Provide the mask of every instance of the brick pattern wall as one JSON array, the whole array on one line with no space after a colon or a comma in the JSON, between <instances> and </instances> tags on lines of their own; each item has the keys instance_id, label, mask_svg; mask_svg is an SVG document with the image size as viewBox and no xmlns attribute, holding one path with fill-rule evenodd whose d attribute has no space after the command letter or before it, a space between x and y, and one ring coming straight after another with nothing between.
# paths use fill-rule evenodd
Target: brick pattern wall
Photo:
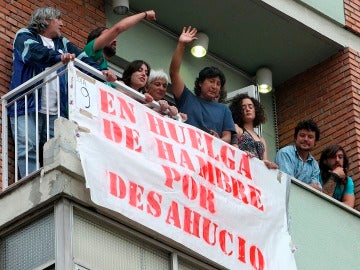
<instances>
[{"instance_id":1,"label":"brick pattern wall","mask_svg":"<svg viewBox=\"0 0 360 270\"><path fill-rule=\"evenodd\" d=\"M345 26L348 30L353 32L358 35L360 35L360 1L358 0L344 0L344 7L345 21Z\"/></svg>"},{"instance_id":2,"label":"brick pattern wall","mask_svg":"<svg viewBox=\"0 0 360 270\"><path fill-rule=\"evenodd\" d=\"M19 0L2 0L0 3L0 88L0 96L8 92L12 70L12 44L16 31L21 28L26 26L30 18L31 13L38 7L47 6L51 6L58 9L62 12L64 26L62 30L64 36L80 48L84 46L89 32L97 27L106 25L105 6L105 0L68 0L64 1L60 0L41 0L37 1ZM10 160L9 169L14 167L12 160ZM0 191L2 184L2 175L0 175ZM10 151L9 157L13 156L13 152Z\"/></svg>"},{"instance_id":3,"label":"brick pattern wall","mask_svg":"<svg viewBox=\"0 0 360 270\"><path fill-rule=\"evenodd\" d=\"M360 211L360 120L359 116L360 112L360 53L350 49L346 49L339 52L320 64L300 74L277 87L275 94L277 104L278 128L280 147L293 143L294 128L299 121L310 118L314 119L317 123L321 131L320 139L312 153L318 161L321 151L328 145L337 143L344 147L348 155L350 162L350 168L349 175L355 180L356 204L356 208Z\"/></svg>"}]
</instances>

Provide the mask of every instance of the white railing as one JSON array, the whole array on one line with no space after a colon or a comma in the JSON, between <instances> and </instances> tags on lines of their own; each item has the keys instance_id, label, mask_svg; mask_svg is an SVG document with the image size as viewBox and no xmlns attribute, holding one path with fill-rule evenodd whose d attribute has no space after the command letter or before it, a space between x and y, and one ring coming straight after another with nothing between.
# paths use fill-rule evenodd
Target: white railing
<instances>
[{"instance_id":1,"label":"white railing","mask_svg":"<svg viewBox=\"0 0 360 270\"><path fill-rule=\"evenodd\" d=\"M6 189L10 183L16 182L25 177L39 170L42 163L41 157L42 157L39 133L39 90L55 79L62 76L67 76L67 70L69 66L73 65L87 72L95 78L103 81L107 80L101 72L79 60L75 58L74 62L70 62L64 69L64 64L59 63L44 71L6 94L2 98L2 190ZM25 128L25 160L21 162L26 166L22 176L19 172L18 139L18 124L19 116L17 113L17 107L20 100L24 100L25 106L24 124ZM28 111L28 107L27 103L30 95L34 95L35 103L35 133L35 149L36 153L35 162L35 169L29 167L29 135L33 135L28 129L30 121ZM14 114L13 118L14 128L13 126L14 133L12 137L14 142L14 163L10 162L14 170L14 178L9 180L9 149L13 148L9 144L9 116L8 111L10 106L14 106ZM125 92L137 100L141 101L145 100L144 95L118 81L112 83L115 87L120 88ZM51 136L50 128L49 102L47 102L46 111L46 140L49 140ZM54 117L60 117L60 92L57 90L57 113ZM156 109L160 109L159 103L153 101L148 105ZM46 100L50 99L47 91L46 93ZM57 72L55 76L51 76L52 72Z\"/></svg>"}]
</instances>

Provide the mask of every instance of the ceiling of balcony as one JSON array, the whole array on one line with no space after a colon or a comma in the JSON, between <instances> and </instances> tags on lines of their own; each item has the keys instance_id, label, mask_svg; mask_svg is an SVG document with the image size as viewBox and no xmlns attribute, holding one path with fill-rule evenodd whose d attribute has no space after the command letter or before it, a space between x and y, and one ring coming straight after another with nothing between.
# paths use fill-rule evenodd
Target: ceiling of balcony
<instances>
[{"instance_id":1,"label":"ceiling of balcony","mask_svg":"<svg viewBox=\"0 0 360 270\"><path fill-rule=\"evenodd\" d=\"M205 32L209 37L209 49L210 53L222 59L253 77L260 66L269 66L273 73L273 84L276 86L297 74L315 65L341 49L340 45L328 39L259 0L228 0L224 1L206 0L183 0L179 1L159 0L148 0L144 1L130 0L130 9L136 12L152 9L156 10L158 24L177 35L181 33L182 27L189 25L196 27L200 31Z\"/></svg>"}]
</instances>

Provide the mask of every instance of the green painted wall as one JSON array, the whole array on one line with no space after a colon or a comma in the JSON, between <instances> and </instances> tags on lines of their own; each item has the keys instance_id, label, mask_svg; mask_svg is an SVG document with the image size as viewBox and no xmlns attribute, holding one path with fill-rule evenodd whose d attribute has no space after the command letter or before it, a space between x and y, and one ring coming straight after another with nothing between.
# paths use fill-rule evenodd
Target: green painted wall
<instances>
[{"instance_id":1,"label":"green painted wall","mask_svg":"<svg viewBox=\"0 0 360 270\"><path fill-rule=\"evenodd\" d=\"M331 18L339 23L343 25L345 25L345 24L344 4L343 0L299 0L297 1L302 2L318 11L319 12Z\"/></svg>"},{"instance_id":2,"label":"green painted wall","mask_svg":"<svg viewBox=\"0 0 360 270\"><path fill-rule=\"evenodd\" d=\"M122 58L130 62L137 59L142 59L149 63L153 69L157 69L162 68L168 73L171 58L177 42L177 38L170 35L146 23L141 22L119 36L117 40L117 55ZM238 71L221 62L210 57L196 58L191 55L188 47L185 52L183 62L181 68L181 73L186 84L191 89L193 89L195 79L202 68L208 66L218 66L225 74L227 82L225 86L228 92L236 90L252 84L252 81L245 77ZM273 161L276 153L275 138L274 121L272 109L272 97L269 93L268 95L261 95L261 101L265 108L268 121L263 127L263 133L268 145L268 158ZM111 7L108 3L106 6L107 26L111 27L124 16L115 15ZM211 40L208 48L211 50Z\"/></svg>"},{"instance_id":3,"label":"green painted wall","mask_svg":"<svg viewBox=\"0 0 360 270\"><path fill-rule=\"evenodd\" d=\"M293 242L297 248L295 255L298 270L349 270L360 269L359 259L360 251L360 213L352 209L342 207L340 203L321 193L308 188L307 186L301 183L299 184L293 182L291 186L290 199L290 216L291 220L290 227Z\"/></svg>"},{"instance_id":4,"label":"green painted wall","mask_svg":"<svg viewBox=\"0 0 360 270\"><path fill-rule=\"evenodd\" d=\"M146 23L141 22L127 31L121 34L117 41L117 55L128 61L132 61L137 59L141 59L146 61L155 69L163 68L167 73L170 65L172 55L177 43L177 39L153 27ZM229 68L225 65L208 57L200 58L192 57L188 47L185 53L181 70L184 80L188 87L192 90L195 79L201 69L206 66L215 65L223 70L227 78L226 89L229 91L241 88L251 83L248 79L243 77L240 73ZM107 24L110 27L123 17L120 16L113 13L110 6L106 4ZM209 46L211 50L211 40Z\"/></svg>"},{"instance_id":5,"label":"green painted wall","mask_svg":"<svg viewBox=\"0 0 360 270\"><path fill-rule=\"evenodd\" d=\"M268 159L272 161L274 161L277 150L275 130L275 126L273 102L273 97L271 93L267 93L269 94L260 94L260 101L264 108L266 116L266 121L264 125L263 123L262 130L262 135L266 140L267 145Z\"/></svg>"}]
</instances>

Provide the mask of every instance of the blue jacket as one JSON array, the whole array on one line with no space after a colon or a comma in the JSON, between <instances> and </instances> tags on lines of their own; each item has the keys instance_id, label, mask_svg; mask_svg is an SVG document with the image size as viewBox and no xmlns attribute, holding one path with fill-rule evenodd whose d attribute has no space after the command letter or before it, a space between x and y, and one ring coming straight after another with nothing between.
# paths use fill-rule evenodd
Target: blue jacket
<instances>
[{"instance_id":1,"label":"blue jacket","mask_svg":"<svg viewBox=\"0 0 360 270\"><path fill-rule=\"evenodd\" d=\"M44 46L40 35L32 29L24 28L19 30L16 34L13 46L13 72L10 87L10 91L42 72L45 68L50 67L61 61L61 54L66 53L74 53L77 58L92 66L97 69L101 70L99 66L94 62L83 52L68 40L65 37L53 38L55 49L49 49L45 46ZM67 75L63 75L59 77L60 91L60 112L62 116L67 116L68 95L67 90ZM35 94L33 94L28 96L27 104L28 106L28 113L35 112ZM21 115L25 114L25 99L21 98L17 103L17 114ZM41 109L41 89L39 89L38 100L38 109ZM9 109L8 113L10 116L14 116L14 104Z\"/></svg>"}]
</instances>

